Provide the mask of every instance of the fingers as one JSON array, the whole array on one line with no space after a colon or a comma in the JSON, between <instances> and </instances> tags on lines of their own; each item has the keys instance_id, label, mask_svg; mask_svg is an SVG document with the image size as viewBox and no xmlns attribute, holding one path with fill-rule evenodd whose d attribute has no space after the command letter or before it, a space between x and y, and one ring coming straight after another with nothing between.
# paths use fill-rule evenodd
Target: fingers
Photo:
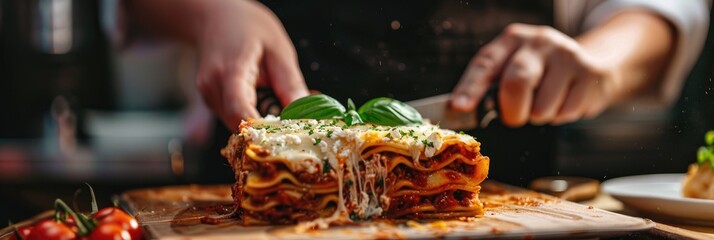
<instances>
[{"instance_id":1,"label":"fingers","mask_svg":"<svg viewBox=\"0 0 714 240\"><path fill-rule=\"evenodd\" d=\"M222 100L222 96L220 83L218 73L213 67L207 67L209 66L214 66L210 63L202 62L197 74L196 85L202 96L204 102L216 115L221 116L223 115Z\"/></svg>"},{"instance_id":2,"label":"fingers","mask_svg":"<svg viewBox=\"0 0 714 240\"><path fill-rule=\"evenodd\" d=\"M595 92L590 90L596 86L596 81L590 77L584 77L586 78L581 78L574 82L572 87L571 87L563 104L556 117L552 121L552 125L558 125L575 121L582 118L588 108L588 104L592 103L595 96Z\"/></svg>"},{"instance_id":3,"label":"fingers","mask_svg":"<svg viewBox=\"0 0 714 240\"><path fill-rule=\"evenodd\" d=\"M233 65L227 69L223 80L222 95L223 113L221 117L225 124L231 129L237 129L241 119L245 119L251 117L259 117L259 113L256 109L257 98L255 89L259 74L259 54L254 53L249 55L239 57Z\"/></svg>"},{"instance_id":4,"label":"fingers","mask_svg":"<svg viewBox=\"0 0 714 240\"><path fill-rule=\"evenodd\" d=\"M260 74L259 67L260 51L258 47L242 48L255 50L242 52L237 56L231 60L226 60L217 58L213 59L209 58L202 59L196 83L198 88L202 94L204 100L209 107L224 123L229 129L236 130L241 120L250 117L258 117L259 115L255 108L256 102L256 94L255 89L256 83Z\"/></svg>"},{"instance_id":5,"label":"fingers","mask_svg":"<svg viewBox=\"0 0 714 240\"><path fill-rule=\"evenodd\" d=\"M292 45L288 43L289 46L284 47L285 51L266 51L266 55L264 60L270 77L270 83L276 95L281 102L283 106L286 106L296 99L309 95L309 93L303 77L298 65L297 59Z\"/></svg>"},{"instance_id":6,"label":"fingers","mask_svg":"<svg viewBox=\"0 0 714 240\"><path fill-rule=\"evenodd\" d=\"M574 70L570 67L560 67L563 66L568 66L569 58L558 56L554 58L551 57L546 68L545 73L540 85L536 91L533 107L531 111L530 122L535 125L541 125L549 123L556 117L567 95L568 90L571 88L571 83L574 76Z\"/></svg>"},{"instance_id":7,"label":"fingers","mask_svg":"<svg viewBox=\"0 0 714 240\"><path fill-rule=\"evenodd\" d=\"M492 43L484 47L474 59L454 91L452 106L457 110L472 110L483 96L495 77L500 76L498 100L500 104L501 119L504 124L511 127L519 127L529 122L536 125L551 124L557 125L597 115L609 104L608 92L614 92L617 87L612 78L612 74L587 56L575 40L549 27L512 24Z\"/></svg>"},{"instance_id":8,"label":"fingers","mask_svg":"<svg viewBox=\"0 0 714 240\"><path fill-rule=\"evenodd\" d=\"M455 88L452 95L451 104L452 108L458 111L473 111L476 107L477 102L481 100L491 84L501 71L505 63L511 55L516 49L517 43L508 38L499 38L484 46L470 62L464 74Z\"/></svg>"},{"instance_id":9,"label":"fingers","mask_svg":"<svg viewBox=\"0 0 714 240\"><path fill-rule=\"evenodd\" d=\"M545 67L544 59L541 53L527 46L518 50L511 58L503 72L499 92L499 98L502 121L505 125L512 127L518 127L522 126L529 120L533 101L534 90L539 83Z\"/></svg>"}]
</instances>

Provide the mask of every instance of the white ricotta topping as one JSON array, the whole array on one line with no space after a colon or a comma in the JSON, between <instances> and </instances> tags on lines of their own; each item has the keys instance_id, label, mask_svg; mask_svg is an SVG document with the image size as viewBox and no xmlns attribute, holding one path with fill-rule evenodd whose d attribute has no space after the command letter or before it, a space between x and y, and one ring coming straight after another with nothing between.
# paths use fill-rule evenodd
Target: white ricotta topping
<instances>
[{"instance_id":1,"label":"white ricotta topping","mask_svg":"<svg viewBox=\"0 0 714 240\"><path fill-rule=\"evenodd\" d=\"M433 132L426 138L425 155L426 157L430 157L434 156L437 150L440 149L443 142L442 138L441 133L437 132Z\"/></svg>"},{"instance_id":2,"label":"white ricotta topping","mask_svg":"<svg viewBox=\"0 0 714 240\"><path fill-rule=\"evenodd\" d=\"M286 134L285 136L287 140L287 143L292 145L299 144L302 142L300 137L294 134Z\"/></svg>"}]
</instances>

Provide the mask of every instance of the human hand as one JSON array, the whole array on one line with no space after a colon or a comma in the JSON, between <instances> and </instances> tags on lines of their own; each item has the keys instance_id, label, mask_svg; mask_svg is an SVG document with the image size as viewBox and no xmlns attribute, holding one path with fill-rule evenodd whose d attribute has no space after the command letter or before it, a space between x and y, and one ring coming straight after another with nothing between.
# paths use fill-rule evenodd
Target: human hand
<instances>
[{"instance_id":1,"label":"human hand","mask_svg":"<svg viewBox=\"0 0 714 240\"><path fill-rule=\"evenodd\" d=\"M621 83L615 68L585 51L577 41L550 27L519 24L511 24L496 38L481 49L471 61L453 92L451 104L455 110L464 111L473 110L492 84L499 84L498 99L503 123L512 127L519 127L529 122L537 125L550 124L557 125L595 116L601 112L609 105Z\"/></svg>"},{"instance_id":2,"label":"human hand","mask_svg":"<svg viewBox=\"0 0 714 240\"><path fill-rule=\"evenodd\" d=\"M266 7L255 1L221 1L220 4L213 4L209 14L204 17L203 28L197 35L195 43L199 54L199 63L196 84L208 106L231 130L236 130L241 119L259 116L256 106L256 87L271 87L284 106L296 99L309 94L298 65L296 52L285 30L277 17Z\"/></svg>"}]
</instances>

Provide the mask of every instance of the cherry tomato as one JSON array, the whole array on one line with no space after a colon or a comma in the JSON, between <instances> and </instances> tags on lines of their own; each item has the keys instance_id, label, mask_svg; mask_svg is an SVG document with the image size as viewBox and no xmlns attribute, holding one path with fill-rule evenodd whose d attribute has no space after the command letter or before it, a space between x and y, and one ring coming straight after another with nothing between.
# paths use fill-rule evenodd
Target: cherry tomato
<instances>
[{"instance_id":1,"label":"cherry tomato","mask_svg":"<svg viewBox=\"0 0 714 240\"><path fill-rule=\"evenodd\" d=\"M23 239L28 239L28 237L32 231L34 227L32 226L25 226L17 229L17 234L19 234L22 238ZM11 239L15 239L16 236L13 234L11 238Z\"/></svg>"},{"instance_id":2,"label":"cherry tomato","mask_svg":"<svg viewBox=\"0 0 714 240\"><path fill-rule=\"evenodd\" d=\"M114 224L119 226L126 230L130 235L132 240L138 240L143 239L143 234L140 228L137 220L118 208L112 207L107 207L109 208L104 208L95 213L93 217L100 225L110 224Z\"/></svg>"},{"instance_id":3,"label":"cherry tomato","mask_svg":"<svg viewBox=\"0 0 714 240\"><path fill-rule=\"evenodd\" d=\"M60 223L56 222L52 219L48 219L40 222L35 225L32 229L26 240L73 240L77 238L77 234L68 227Z\"/></svg>"},{"instance_id":4,"label":"cherry tomato","mask_svg":"<svg viewBox=\"0 0 714 240\"><path fill-rule=\"evenodd\" d=\"M74 219L71 215L68 215L64 221L64 224L69 227L72 231L77 232L78 232L78 228Z\"/></svg>"},{"instance_id":5,"label":"cherry tomato","mask_svg":"<svg viewBox=\"0 0 714 240\"><path fill-rule=\"evenodd\" d=\"M89 238L91 240L131 240L133 239L130 235L128 231L123 228L119 225L115 224L100 224L90 233Z\"/></svg>"}]
</instances>

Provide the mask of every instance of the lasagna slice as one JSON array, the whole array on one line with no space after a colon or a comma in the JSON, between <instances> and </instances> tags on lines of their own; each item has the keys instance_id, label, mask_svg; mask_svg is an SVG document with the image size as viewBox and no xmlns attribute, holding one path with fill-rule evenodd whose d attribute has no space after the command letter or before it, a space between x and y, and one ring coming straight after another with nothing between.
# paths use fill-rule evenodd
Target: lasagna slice
<instances>
[{"instance_id":1,"label":"lasagna slice","mask_svg":"<svg viewBox=\"0 0 714 240\"><path fill-rule=\"evenodd\" d=\"M380 218L448 219L483 215L483 207L478 197L481 182L487 177L489 158L480 154L480 143L470 136L443 129L431 124L392 127L369 124L347 125L341 120L314 120L306 119L286 120L270 117L243 121L222 152L235 172L236 182L233 188L233 195L239 220L245 225L286 224L311 221L311 227L324 228L332 224L346 224Z\"/></svg>"}]
</instances>

